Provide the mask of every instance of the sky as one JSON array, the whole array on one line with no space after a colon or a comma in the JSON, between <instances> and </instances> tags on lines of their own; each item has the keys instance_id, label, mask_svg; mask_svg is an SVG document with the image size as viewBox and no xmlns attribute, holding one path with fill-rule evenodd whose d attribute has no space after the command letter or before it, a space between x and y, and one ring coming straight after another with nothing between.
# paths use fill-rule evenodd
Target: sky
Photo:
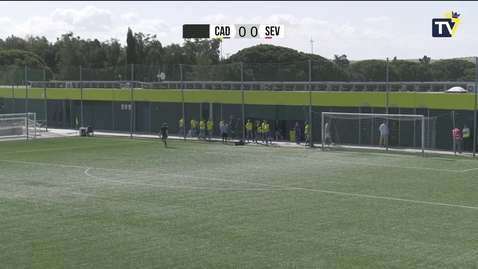
<instances>
[{"instance_id":1,"label":"sky","mask_svg":"<svg viewBox=\"0 0 478 269\"><path fill-rule=\"evenodd\" d=\"M347 54L349 60L382 59L396 57L400 59L417 59L426 55L434 59L441 59L478 56L478 16L470 14L478 9L478 1L460 2L453 1L403 2L396 1L386 2L335 2L313 1L268 2L254 1L237 2L231 1L192 2L178 1L160 1L78 2L68 1L50 2L46 1L30 2L2 1L0 5L0 39L12 35L23 37L27 35L44 36L52 41L70 31L83 38L98 39L102 41L117 37L124 45L128 26L135 32L156 34L164 46L173 43L182 43L182 24L235 24L239 23L285 25L285 38L273 40L251 39L244 40L232 39L223 41L221 54L226 56L248 47L260 44L270 44L288 47L304 52L317 54L330 59L337 55ZM444 14L452 11L460 14L461 22L453 38L432 38L432 18L443 18Z\"/></svg>"}]
</instances>

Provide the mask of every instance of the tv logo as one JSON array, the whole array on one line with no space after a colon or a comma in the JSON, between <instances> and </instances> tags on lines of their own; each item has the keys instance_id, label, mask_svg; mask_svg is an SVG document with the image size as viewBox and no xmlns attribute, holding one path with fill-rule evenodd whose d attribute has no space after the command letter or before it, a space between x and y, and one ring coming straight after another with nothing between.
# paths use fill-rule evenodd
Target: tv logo
<instances>
[{"instance_id":1,"label":"tv logo","mask_svg":"<svg viewBox=\"0 0 478 269\"><path fill-rule=\"evenodd\" d=\"M435 37L449 37L447 38L453 37L458 26L461 20L462 19L458 17L461 15L455 12L448 12L443 16L446 18L436 18L432 19L432 36Z\"/></svg>"}]
</instances>

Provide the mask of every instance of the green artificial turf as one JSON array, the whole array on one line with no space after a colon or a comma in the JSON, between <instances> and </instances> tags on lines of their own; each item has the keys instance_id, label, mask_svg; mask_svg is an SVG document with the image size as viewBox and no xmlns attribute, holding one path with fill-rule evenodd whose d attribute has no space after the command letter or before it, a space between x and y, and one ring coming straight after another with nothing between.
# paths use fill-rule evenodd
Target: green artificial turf
<instances>
[{"instance_id":1,"label":"green artificial turf","mask_svg":"<svg viewBox=\"0 0 478 269\"><path fill-rule=\"evenodd\" d=\"M75 138L44 139L0 143L0 268L408 268L475 268L478 263L478 210L477 189L478 161L450 156L445 158L423 158L416 155L335 151L283 147L247 146L224 146L219 143L170 141L171 148L164 148L158 139L103 138Z\"/></svg>"}]
</instances>

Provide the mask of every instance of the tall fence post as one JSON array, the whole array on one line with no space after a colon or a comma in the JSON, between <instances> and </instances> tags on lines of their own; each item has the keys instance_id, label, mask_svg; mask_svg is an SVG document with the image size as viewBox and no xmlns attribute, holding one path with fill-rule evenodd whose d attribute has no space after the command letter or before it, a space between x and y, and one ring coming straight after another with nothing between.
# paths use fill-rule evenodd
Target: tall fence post
<instances>
[{"instance_id":1,"label":"tall fence post","mask_svg":"<svg viewBox=\"0 0 478 269\"><path fill-rule=\"evenodd\" d=\"M387 58L386 61L386 114L389 114L389 58ZM387 115L386 121L387 129L389 128L389 120ZM388 139L387 139L385 144L387 152L389 148L388 145ZM387 136L388 138L388 133Z\"/></svg>"},{"instance_id":2,"label":"tall fence post","mask_svg":"<svg viewBox=\"0 0 478 269\"><path fill-rule=\"evenodd\" d=\"M130 104L131 108L130 113L130 138L134 137L133 136L133 115L134 107L133 109L134 91L134 64L131 64L131 99Z\"/></svg>"},{"instance_id":3,"label":"tall fence post","mask_svg":"<svg viewBox=\"0 0 478 269\"><path fill-rule=\"evenodd\" d=\"M453 124L452 130L454 130L456 125L455 124L455 111L452 111L452 126ZM453 146L453 150L456 156L456 144L453 136L452 135ZM454 131L453 132L454 134Z\"/></svg>"},{"instance_id":4,"label":"tall fence post","mask_svg":"<svg viewBox=\"0 0 478 269\"><path fill-rule=\"evenodd\" d=\"M179 65L180 71L179 69L180 75L181 92L182 104L182 118L184 122L183 131L184 139L186 142L186 127L185 110L185 103L184 92L183 77L183 73L182 64Z\"/></svg>"},{"instance_id":5,"label":"tall fence post","mask_svg":"<svg viewBox=\"0 0 478 269\"><path fill-rule=\"evenodd\" d=\"M477 157L476 156L476 141L477 133L476 135L477 130L477 126L476 128L477 122L477 105L478 79L478 57L475 57L475 76L474 95L474 120L473 143L473 158Z\"/></svg>"},{"instance_id":6,"label":"tall fence post","mask_svg":"<svg viewBox=\"0 0 478 269\"><path fill-rule=\"evenodd\" d=\"M14 89L15 85L14 78L14 74L16 70L16 66L12 66L13 68L11 75L12 89L12 113L15 113L15 91Z\"/></svg>"},{"instance_id":7,"label":"tall fence post","mask_svg":"<svg viewBox=\"0 0 478 269\"><path fill-rule=\"evenodd\" d=\"M309 143L310 147L313 147L314 145L313 140L313 136L312 113L312 62L309 58L308 63L308 67L309 75L308 73L309 79L309 117L308 121L309 127Z\"/></svg>"},{"instance_id":8,"label":"tall fence post","mask_svg":"<svg viewBox=\"0 0 478 269\"><path fill-rule=\"evenodd\" d=\"M240 69L241 85L242 104L242 120L243 118L242 127L242 140L245 141L245 125L246 121L245 116L245 105L244 86L244 77L243 68L243 64L241 61L240 65Z\"/></svg>"},{"instance_id":9,"label":"tall fence post","mask_svg":"<svg viewBox=\"0 0 478 269\"><path fill-rule=\"evenodd\" d=\"M45 124L46 131L48 131L48 123L47 102L47 98L46 81L46 72L44 67L43 72L43 78L44 94L43 93L44 98L44 102Z\"/></svg>"},{"instance_id":10,"label":"tall fence post","mask_svg":"<svg viewBox=\"0 0 478 269\"><path fill-rule=\"evenodd\" d=\"M115 87L113 87L112 90L112 129L115 130ZM119 86L120 90L122 88L121 86L121 82L120 80Z\"/></svg>"},{"instance_id":11,"label":"tall fence post","mask_svg":"<svg viewBox=\"0 0 478 269\"><path fill-rule=\"evenodd\" d=\"M27 141L29 138L29 130L28 105L28 68L29 67L25 66L24 76L25 90L25 104L26 110L25 108L26 116L26 125Z\"/></svg>"},{"instance_id":12,"label":"tall fence post","mask_svg":"<svg viewBox=\"0 0 478 269\"><path fill-rule=\"evenodd\" d=\"M84 120L83 103L83 80L82 71L82 67L80 64L79 68L80 78L80 107L81 127L84 127Z\"/></svg>"}]
</instances>

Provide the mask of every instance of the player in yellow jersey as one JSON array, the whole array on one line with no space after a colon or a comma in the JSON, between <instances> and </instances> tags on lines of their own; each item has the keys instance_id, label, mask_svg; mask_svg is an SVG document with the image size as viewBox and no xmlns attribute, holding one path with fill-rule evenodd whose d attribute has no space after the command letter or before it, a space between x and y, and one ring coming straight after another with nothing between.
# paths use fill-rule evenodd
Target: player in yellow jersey
<instances>
[{"instance_id":1,"label":"player in yellow jersey","mask_svg":"<svg viewBox=\"0 0 478 269\"><path fill-rule=\"evenodd\" d=\"M261 125L261 138L263 144L265 141L265 124L266 120L263 120L262 124Z\"/></svg>"},{"instance_id":2,"label":"player in yellow jersey","mask_svg":"<svg viewBox=\"0 0 478 269\"><path fill-rule=\"evenodd\" d=\"M221 119L220 123L219 124L221 134L222 132L222 128L225 123L224 119Z\"/></svg>"},{"instance_id":3,"label":"player in yellow jersey","mask_svg":"<svg viewBox=\"0 0 478 269\"><path fill-rule=\"evenodd\" d=\"M191 135L192 137L196 137L197 122L195 118L193 118L190 123L191 125Z\"/></svg>"},{"instance_id":4,"label":"player in yellow jersey","mask_svg":"<svg viewBox=\"0 0 478 269\"><path fill-rule=\"evenodd\" d=\"M184 136L185 136L184 120L182 117L179 121L179 137Z\"/></svg>"},{"instance_id":5,"label":"player in yellow jersey","mask_svg":"<svg viewBox=\"0 0 478 269\"><path fill-rule=\"evenodd\" d=\"M272 137L270 129L270 127L269 123L265 120L264 121L263 130L265 142L267 146L269 141L272 146Z\"/></svg>"},{"instance_id":6,"label":"player in yellow jersey","mask_svg":"<svg viewBox=\"0 0 478 269\"><path fill-rule=\"evenodd\" d=\"M310 126L306 120L305 122L304 133L306 141L305 140L305 145L308 146L310 145Z\"/></svg>"},{"instance_id":7,"label":"player in yellow jersey","mask_svg":"<svg viewBox=\"0 0 478 269\"><path fill-rule=\"evenodd\" d=\"M246 129L246 135L248 143L252 138L253 141L253 126L252 122L248 119L245 127Z\"/></svg>"},{"instance_id":8,"label":"player in yellow jersey","mask_svg":"<svg viewBox=\"0 0 478 269\"><path fill-rule=\"evenodd\" d=\"M207 130L209 142L211 140L213 129L214 124L211 118L209 118L209 120L207 122Z\"/></svg>"},{"instance_id":9,"label":"player in yellow jersey","mask_svg":"<svg viewBox=\"0 0 478 269\"><path fill-rule=\"evenodd\" d=\"M204 140L206 139L205 135L206 129L206 123L204 119L203 118L200 122L200 127L199 140L204 139Z\"/></svg>"}]
</instances>

